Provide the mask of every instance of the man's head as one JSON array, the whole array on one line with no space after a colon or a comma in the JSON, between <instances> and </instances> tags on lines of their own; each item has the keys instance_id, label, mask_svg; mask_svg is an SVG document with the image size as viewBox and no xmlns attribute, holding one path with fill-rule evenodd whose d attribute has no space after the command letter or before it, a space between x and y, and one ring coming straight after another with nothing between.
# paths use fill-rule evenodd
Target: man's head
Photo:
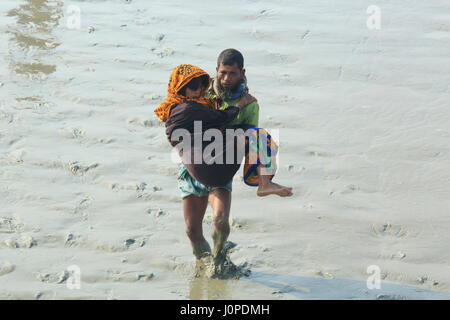
<instances>
[{"instance_id":1,"label":"man's head","mask_svg":"<svg viewBox=\"0 0 450 320\"><path fill-rule=\"evenodd\" d=\"M217 62L217 79L224 90L231 91L235 89L245 75L244 63L244 59L241 53L234 49L226 49L220 53Z\"/></svg>"}]
</instances>

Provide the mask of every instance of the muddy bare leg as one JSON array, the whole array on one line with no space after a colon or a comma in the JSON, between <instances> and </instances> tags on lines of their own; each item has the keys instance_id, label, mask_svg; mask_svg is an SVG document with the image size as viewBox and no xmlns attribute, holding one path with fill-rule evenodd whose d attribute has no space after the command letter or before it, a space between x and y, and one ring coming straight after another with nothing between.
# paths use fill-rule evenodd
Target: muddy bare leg
<instances>
[{"instance_id":1,"label":"muddy bare leg","mask_svg":"<svg viewBox=\"0 0 450 320\"><path fill-rule=\"evenodd\" d=\"M191 245L193 249L193 254L197 257L195 258L200 259L203 257L208 254L211 254L211 249L209 244L204 237L203 239L202 239L198 241L191 241Z\"/></svg>"},{"instance_id":2,"label":"muddy bare leg","mask_svg":"<svg viewBox=\"0 0 450 320\"><path fill-rule=\"evenodd\" d=\"M203 235L202 223L204 215L205 214L208 202L208 197L199 197L191 195L183 199L183 209L186 226L186 234L190 240L194 255L199 259L206 255L211 253L211 248L206 240Z\"/></svg>"},{"instance_id":3,"label":"muddy bare leg","mask_svg":"<svg viewBox=\"0 0 450 320\"><path fill-rule=\"evenodd\" d=\"M231 205L231 192L223 188L221 188L212 190L209 195L209 200L210 204L213 209L213 227L212 236L214 244L212 252L213 258L216 265L220 264L224 259L223 253L223 249L230 232L229 217Z\"/></svg>"}]
</instances>

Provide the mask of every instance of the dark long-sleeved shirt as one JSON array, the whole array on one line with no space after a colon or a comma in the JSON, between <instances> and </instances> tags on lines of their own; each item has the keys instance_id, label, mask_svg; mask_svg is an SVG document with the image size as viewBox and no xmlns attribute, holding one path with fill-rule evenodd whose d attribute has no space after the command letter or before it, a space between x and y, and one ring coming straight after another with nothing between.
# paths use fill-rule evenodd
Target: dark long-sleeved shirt
<instances>
[{"instance_id":1,"label":"dark long-sleeved shirt","mask_svg":"<svg viewBox=\"0 0 450 320\"><path fill-rule=\"evenodd\" d=\"M240 108L232 106L224 110L218 110L210 109L198 103L190 101L187 101L172 107L169 118L166 122L166 135L172 145L176 144L171 139L173 131L177 129L185 129L194 134L194 121L202 121L202 131L212 128L219 128L229 122L236 118L240 111Z\"/></svg>"},{"instance_id":2,"label":"dark long-sleeved shirt","mask_svg":"<svg viewBox=\"0 0 450 320\"><path fill-rule=\"evenodd\" d=\"M172 134L177 129L186 129L191 135L191 148L189 153L182 154L184 150L179 151L183 163L191 176L198 181L209 186L223 186L231 180L241 165L238 160L231 164L225 163L225 160L221 163L206 164L202 159L202 163L195 163L195 154L201 158L205 147L209 144L200 137L202 144L200 148L196 147L194 144L195 135L199 134L203 135L204 131L211 128L217 128L222 129L229 122L235 119L240 111L239 107L231 106L224 110L216 110L207 108L200 104L195 102L187 101L172 107L169 118L166 122L166 134L169 141L172 146L176 146L180 141L172 141ZM242 148L243 146L234 144L234 141L227 141L224 137L223 142L223 150L216 155L225 159L228 147L234 149L233 154L238 154L236 148ZM194 132L194 121L202 121L202 132Z\"/></svg>"}]
</instances>

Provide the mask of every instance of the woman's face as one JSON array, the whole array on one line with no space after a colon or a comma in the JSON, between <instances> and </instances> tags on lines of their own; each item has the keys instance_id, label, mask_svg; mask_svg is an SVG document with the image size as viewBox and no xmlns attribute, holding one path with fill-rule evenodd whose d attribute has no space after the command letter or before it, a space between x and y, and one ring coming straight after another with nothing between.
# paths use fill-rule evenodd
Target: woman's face
<instances>
[{"instance_id":1,"label":"woman's face","mask_svg":"<svg viewBox=\"0 0 450 320\"><path fill-rule=\"evenodd\" d=\"M186 88L186 97L190 99L196 99L200 98L204 89L204 87L203 86L199 86L197 90L193 90L189 88Z\"/></svg>"}]
</instances>

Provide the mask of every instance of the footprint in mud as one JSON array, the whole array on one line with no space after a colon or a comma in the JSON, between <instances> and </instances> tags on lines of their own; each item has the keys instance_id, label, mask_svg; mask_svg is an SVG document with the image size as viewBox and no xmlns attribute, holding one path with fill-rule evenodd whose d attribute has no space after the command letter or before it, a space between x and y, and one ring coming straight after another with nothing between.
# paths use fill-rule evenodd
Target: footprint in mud
<instances>
[{"instance_id":1,"label":"footprint in mud","mask_svg":"<svg viewBox=\"0 0 450 320\"><path fill-rule=\"evenodd\" d=\"M4 243L7 247L15 249L18 248L31 248L37 246L37 241L32 237L28 235L23 235L19 240L17 239L12 238L8 239L5 240Z\"/></svg>"},{"instance_id":2,"label":"footprint in mud","mask_svg":"<svg viewBox=\"0 0 450 320\"><path fill-rule=\"evenodd\" d=\"M12 113L8 113L2 110L0 110L0 121L3 121L7 123L12 123L14 120L14 115Z\"/></svg>"},{"instance_id":3,"label":"footprint in mud","mask_svg":"<svg viewBox=\"0 0 450 320\"><path fill-rule=\"evenodd\" d=\"M232 218L234 217L230 218L230 226L233 231L234 231L242 229L248 229L249 225L248 222L242 219Z\"/></svg>"},{"instance_id":4,"label":"footprint in mud","mask_svg":"<svg viewBox=\"0 0 450 320\"><path fill-rule=\"evenodd\" d=\"M126 250L134 250L138 248L143 247L147 244L148 240L148 238L144 236L140 236L142 237L135 237L129 238L124 241L124 248L126 248Z\"/></svg>"},{"instance_id":5,"label":"footprint in mud","mask_svg":"<svg viewBox=\"0 0 450 320\"><path fill-rule=\"evenodd\" d=\"M106 138L102 137L104 138L98 138L96 141L99 143L105 144L109 144L113 143L117 141L117 139L113 138Z\"/></svg>"},{"instance_id":6,"label":"footprint in mud","mask_svg":"<svg viewBox=\"0 0 450 320\"><path fill-rule=\"evenodd\" d=\"M20 218L0 217L0 233L19 233L23 231L24 231L24 225Z\"/></svg>"},{"instance_id":7,"label":"footprint in mud","mask_svg":"<svg viewBox=\"0 0 450 320\"><path fill-rule=\"evenodd\" d=\"M156 48L153 48L151 51L158 56L158 57L163 58L174 55L175 51L173 49L169 48L165 48L156 50Z\"/></svg>"},{"instance_id":8,"label":"footprint in mud","mask_svg":"<svg viewBox=\"0 0 450 320\"><path fill-rule=\"evenodd\" d=\"M340 192L342 194L349 194L357 191L360 190L360 187L354 184L350 184L346 186L345 189Z\"/></svg>"},{"instance_id":9,"label":"footprint in mud","mask_svg":"<svg viewBox=\"0 0 450 320\"><path fill-rule=\"evenodd\" d=\"M391 236L399 238L405 237L408 233L404 226L398 225L393 225L389 223L386 223L381 225L375 226L377 225L372 225L372 230L376 236Z\"/></svg>"},{"instance_id":10,"label":"footprint in mud","mask_svg":"<svg viewBox=\"0 0 450 320\"><path fill-rule=\"evenodd\" d=\"M430 278L431 277L424 275L426 276L421 276L416 279L416 280L419 284L423 284L431 286L438 286L439 284L439 282L435 280Z\"/></svg>"},{"instance_id":11,"label":"footprint in mud","mask_svg":"<svg viewBox=\"0 0 450 320\"><path fill-rule=\"evenodd\" d=\"M70 139L75 139L83 137L85 135L85 131L79 128L63 128L59 129L59 134L64 137Z\"/></svg>"},{"instance_id":12,"label":"footprint in mud","mask_svg":"<svg viewBox=\"0 0 450 320\"><path fill-rule=\"evenodd\" d=\"M38 272L34 273L35 278L39 281L41 282L48 283L53 283L60 284L64 283L69 279L70 275L68 271L64 270L60 272L47 273L49 272Z\"/></svg>"},{"instance_id":13,"label":"footprint in mud","mask_svg":"<svg viewBox=\"0 0 450 320\"><path fill-rule=\"evenodd\" d=\"M89 209L92 203L92 198L88 196L86 196L77 204L73 210L73 214L78 215L83 221L87 221L89 218Z\"/></svg>"},{"instance_id":14,"label":"footprint in mud","mask_svg":"<svg viewBox=\"0 0 450 320\"><path fill-rule=\"evenodd\" d=\"M208 255L203 258L196 261L195 273L194 277L198 278L201 277L206 277L208 278L225 280L230 279L234 279L236 280L242 277L247 277L251 275L251 270L247 268L247 264L246 262L238 266L234 264L231 260L229 256L230 250L236 246L234 242L227 241L224 246L219 256L215 259L210 255Z\"/></svg>"},{"instance_id":15,"label":"footprint in mud","mask_svg":"<svg viewBox=\"0 0 450 320\"><path fill-rule=\"evenodd\" d=\"M139 125L143 127L161 127L163 126L163 122L159 121L160 120L146 119L133 118L128 120L128 124L135 124Z\"/></svg>"},{"instance_id":16,"label":"footprint in mud","mask_svg":"<svg viewBox=\"0 0 450 320\"><path fill-rule=\"evenodd\" d=\"M11 164L24 163L23 158L26 153L24 149L17 149L19 150L15 150L7 154L6 158L7 162L7 163Z\"/></svg>"},{"instance_id":17,"label":"footprint in mud","mask_svg":"<svg viewBox=\"0 0 450 320\"><path fill-rule=\"evenodd\" d=\"M77 214L82 213L91 206L92 200L89 196L84 198L76 205L76 206L74 209L74 214Z\"/></svg>"},{"instance_id":18,"label":"footprint in mud","mask_svg":"<svg viewBox=\"0 0 450 320\"><path fill-rule=\"evenodd\" d=\"M64 245L66 246L70 246L68 247L76 245L77 237L77 236L72 233L69 233L65 238L65 239Z\"/></svg>"},{"instance_id":19,"label":"footprint in mud","mask_svg":"<svg viewBox=\"0 0 450 320\"><path fill-rule=\"evenodd\" d=\"M139 282L141 281L146 282L154 279L155 275L152 273L144 271L127 271L111 270L107 270L107 279L108 281L119 282Z\"/></svg>"},{"instance_id":20,"label":"footprint in mud","mask_svg":"<svg viewBox=\"0 0 450 320\"><path fill-rule=\"evenodd\" d=\"M407 254L402 251L397 251L396 253L392 253L380 254L379 253L378 258L384 259L397 260L401 260L405 258L406 258Z\"/></svg>"},{"instance_id":21,"label":"footprint in mud","mask_svg":"<svg viewBox=\"0 0 450 320\"><path fill-rule=\"evenodd\" d=\"M70 162L69 164L65 166L72 174L79 176L83 176L86 172L99 166L98 162L88 166L86 166L81 164L77 161L73 161L75 162Z\"/></svg>"},{"instance_id":22,"label":"footprint in mud","mask_svg":"<svg viewBox=\"0 0 450 320\"><path fill-rule=\"evenodd\" d=\"M15 266L14 265L7 261L5 262L0 262L0 276L2 276L10 273L14 271L15 270Z\"/></svg>"},{"instance_id":23,"label":"footprint in mud","mask_svg":"<svg viewBox=\"0 0 450 320\"><path fill-rule=\"evenodd\" d=\"M158 217L162 217L167 215L168 213L160 208L150 208L146 210L147 214L151 215L158 218Z\"/></svg>"},{"instance_id":24,"label":"footprint in mud","mask_svg":"<svg viewBox=\"0 0 450 320\"><path fill-rule=\"evenodd\" d=\"M330 153L319 151L309 151L308 154L309 156L320 157L330 157L333 155Z\"/></svg>"}]
</instances>

